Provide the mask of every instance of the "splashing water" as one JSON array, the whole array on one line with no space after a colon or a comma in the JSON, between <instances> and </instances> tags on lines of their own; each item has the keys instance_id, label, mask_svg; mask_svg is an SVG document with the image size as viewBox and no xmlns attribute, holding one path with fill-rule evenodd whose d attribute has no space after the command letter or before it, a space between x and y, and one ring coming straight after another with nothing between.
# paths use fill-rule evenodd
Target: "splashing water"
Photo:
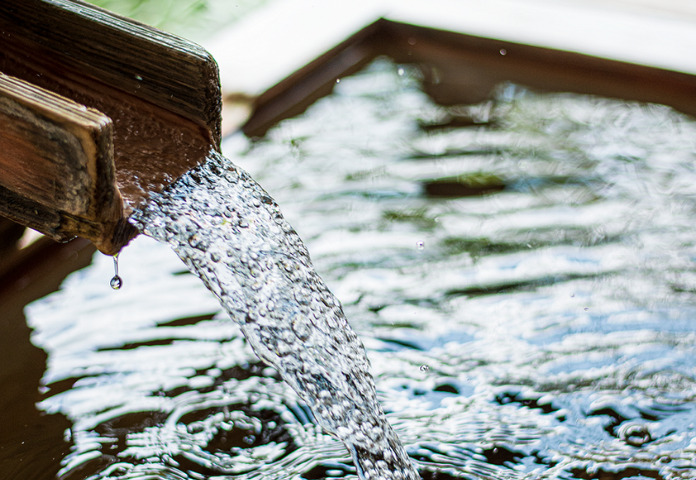
<instances>
[{"instance_id":1,"label":"splashing water","mask_svg":"<svg viewBox=\"0 0 696 480\"><path fill-rule=\"evenodd\" d=\"M363 479L406 480L419 478L378 403L364 347L346 320L339 302L327 288L313 268L306 248L296 233L283 218L277 204L250 176L219 154L211 153L207 163L187 175L162 194L153 195L147 206L133 215L133 222L147 235L169 244L190 269L198 275L239 325L257 355L275 368L309 406L321 426L343 442L351 452L358 472Z\"/></svg>"}]
</instances>

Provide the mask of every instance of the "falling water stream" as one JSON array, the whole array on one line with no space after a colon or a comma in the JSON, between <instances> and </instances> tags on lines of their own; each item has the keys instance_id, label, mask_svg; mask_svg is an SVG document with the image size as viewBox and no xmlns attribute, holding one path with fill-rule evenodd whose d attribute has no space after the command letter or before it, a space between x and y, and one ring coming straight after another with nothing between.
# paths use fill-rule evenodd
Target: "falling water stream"
<instances>
[{"instance_id":1,"label":"falling water stream","mask_svg":"<svg viewBox=\"0 0 696 480\"><path fill-rule=\"evenodd\" d=\"M306 480L332 478L416 478L411 462L424 480L696 480L696 122L663 106L635 104L584 96L536 94L511 85L501 87L495 100L472 106L443 108L434 104L418 89L417 72L380 60L360 74L342 79L335 92L298 117L281 123L260 140L231 137L222 147L232 162L216 155L136 215L138 226L164 244L141 235L118 258L122 289L112 291L113 259L97 255L92 265L70 276L59 291L26 308L33 343L48 352L39 410L67 417L71 426L64 435L72 451L60 461L60 480ZM252 178L274 197L299 235L281 218L277 204Z\"/></svg>"},{"instance_id":2,"label":"falling water stream","mask_svg":"<svg viewBox=\"0 0 696 480\"><path fill-rule=\"evenodd\" d=\"M217 297L231 317L239 323L245 336L258 356L277 369L284 380L290 384L311 409L320 425L344 442L351 452L362 479L418 479L403 448L386 420L379 404L363 346L345 318L340 303L323 283L311 265L309 254L300 238L283 217L277 204L250 176L219 154L211 153L205 165L191 172L164 193L152 196L147 206L133 216L134 223L145 234L168 244Z\"/></svg>"}]
</instances>

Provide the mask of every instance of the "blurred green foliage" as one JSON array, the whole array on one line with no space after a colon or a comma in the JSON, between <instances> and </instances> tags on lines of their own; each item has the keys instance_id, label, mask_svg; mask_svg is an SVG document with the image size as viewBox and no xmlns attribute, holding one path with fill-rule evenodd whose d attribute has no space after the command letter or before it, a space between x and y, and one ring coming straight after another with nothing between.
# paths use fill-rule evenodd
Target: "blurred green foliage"
<instances>
[{"instance_id":1,"label":"blurred green foliage","mask_svg":"<svg viewBox=\"0 0 696 480\"><path fill-rule=\"evenodd\" d=\"M196 41L204 40L222 28L232 23L253 8L266 2L266 0L86 0L105 9Z\"/></svg>"},{"instance_id":2,"label":"blurred green foliage","mask_svg":"<svg viewBox=\"0 0 696 480\"><path fill-rule=\"evenodd\" d=\"M92 3L111 11L143 22L154 26L161 27L168 25L176 25L185 19L194 16L203 14L208 7L208 0L88 0Z\"/></svg>"}]
</instances>

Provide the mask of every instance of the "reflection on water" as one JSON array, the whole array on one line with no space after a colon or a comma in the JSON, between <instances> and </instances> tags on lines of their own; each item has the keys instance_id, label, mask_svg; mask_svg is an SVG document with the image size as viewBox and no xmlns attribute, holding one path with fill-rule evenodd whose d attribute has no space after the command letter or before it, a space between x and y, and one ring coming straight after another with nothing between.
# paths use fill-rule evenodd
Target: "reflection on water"
<instances>
[{"instance_id":1,"label":"reflection on water","mask_svg":"<svg viewBox=\"0 0 696 480\"><path fill-rule=\"evenodd\" d=\"M696 124L663 107L635 105L570 95L533 95L510 86L501 90L497 101L470 108L437 108L389 63L377 63L368 71L341 81L335 94L317 103L304 116L283 122L262 140L229 139L226 152L266 188L308 245L316 268L342 303L350 322L366 344L379 396L391 422L425 479L696 479L696 251ZM27 317L35 331L33 341L49 353L42 410L66 414L73 424L65 438L73 447L62 468L63 479L357 478L351 460L341 444L320 430L307 407L273 370L257 361L236 325L228 320L199 280L188 274L170 249L143 237L121 253L120 270L125 286L116 293L108 285L114 269L110 258L98 257L92 266L71 276L60 291L30 306Z\"/></svg>"}]
</instances>

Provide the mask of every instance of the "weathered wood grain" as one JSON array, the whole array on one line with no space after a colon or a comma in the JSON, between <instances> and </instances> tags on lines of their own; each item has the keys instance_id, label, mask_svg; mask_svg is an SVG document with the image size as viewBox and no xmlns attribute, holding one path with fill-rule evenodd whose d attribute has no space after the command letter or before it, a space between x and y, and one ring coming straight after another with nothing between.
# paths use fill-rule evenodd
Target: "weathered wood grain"
<instances>
[{"instance_id":1,"label":"weathered wood grain","mask_svg":"<svg viewBox=\"0 0 696 480\"><path fill-rule=\"evenodd\" d=\"M123 216L122 201L115 182L111 120L102 113L11 76L0 74L0 188L0 214L38 230L57 240L66 240L76 235L82 235L98 243L104 243L103 237ZM93 226L89 229L77 223L72 219L82 219ZM93 225L102 225L95 229Z\"/></svg>"},{"instance_id":2,"label":"weathered wood grain","mask_svg":"<svg viewBox=\"0 0 696 480\"><path fill-rule=\"evenodd\" d=\"M64 67L87 75L102 83L116 87L128 94L138 97L204 126L210 131L213 144L220 141L220 109L221 99L217 64L206 50L192 42L77 0L1 0L0 5L0 22L4 42L13 43L20 37L24 41L32 42L46 54L55 56ZM23 54L29 58L29 51Z\"/></svg>"},{"instance_id":3,"label":"weathered wood grain","mask_svg":"<svg viewBox=\"0 0 696 480\"><path fill-rule=\"evenodd\" d=\"M124 220L133 209L147 200L149 194L161 190L204 160L211 149L219 150L221 115L220 89L217 65L207 52L195 44L76 0L1 0L0 5L0 71L80 104L77 110L61 110L50 95L41 99L42 113L37 116L36 105L6 103L7 116L0 128L0 140L14 147L0 152L0 169L7 173L1 175L0 198L4 211L12 211L13 219L58 239L79 235L92 240L104 253L115 253L137 232ZM87 111L110 123L99 128L82 123ZM114 200L120 193L123 202L119 201L118 216L113 215ZM92 138L94 147L90 150L84 140ZM41 123L44 116L54 123ZM111 159L103 154L112 150Z\"/></svg>"},{"instance_id":4,"label":"weathered wood grain","mask_svg":"<svg viewBox=\"0 0 696 480\"><path fill-rule=\"evenodd\" d=\"M94 181L99 180L104 183L99 187L115 189L113 161L112 122L106 115L18 79L0 73L0 128L3 132L0 138L0 184L32 200L78 215L83 215L97 212L92 197L96 188Z\"/></svg>"}]
</instances>

